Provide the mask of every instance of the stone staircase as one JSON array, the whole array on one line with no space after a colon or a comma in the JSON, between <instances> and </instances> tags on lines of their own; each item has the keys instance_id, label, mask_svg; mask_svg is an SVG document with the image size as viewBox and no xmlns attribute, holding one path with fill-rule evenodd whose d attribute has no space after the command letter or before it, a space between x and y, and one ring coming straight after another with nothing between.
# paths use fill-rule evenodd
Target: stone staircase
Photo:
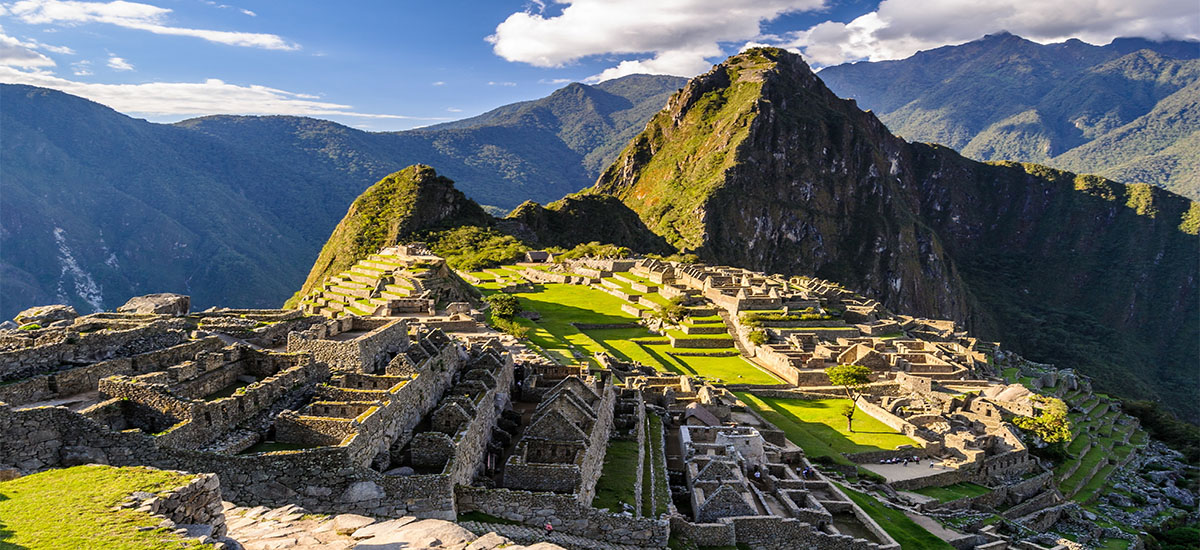
<instances>
[{"instance_id":1,"label":"stone staircase","mask_svg":"<svg viewBox=\"0 0 1200 550\"><path fill-rule=\"evenodd\" d=\"M349 314L364 316L377 314L381 309L386 309L389 301L423 296L426 290L420 278L409 273L409 265L405 260L390 253L386 250L372 255L339 274L330 277L301 301L301 306L305 313L330 317L336 317Z\"/></svg>"},{"instance_id":2,"label":"stone staircase","mask_svg":"<svg viewBox=\"0 0 1200 550\"><path fill-rule=\"evenodd\" d=\"M542 529L520 525L489 523L470 521L458 522L459 525L480 536L490 532L494 532L521 544L531 544L539 542L549 542L570 550L649 550L642 547L604 542L559 532L553 532L548 534Z\"/></svg>"}]
</instances>

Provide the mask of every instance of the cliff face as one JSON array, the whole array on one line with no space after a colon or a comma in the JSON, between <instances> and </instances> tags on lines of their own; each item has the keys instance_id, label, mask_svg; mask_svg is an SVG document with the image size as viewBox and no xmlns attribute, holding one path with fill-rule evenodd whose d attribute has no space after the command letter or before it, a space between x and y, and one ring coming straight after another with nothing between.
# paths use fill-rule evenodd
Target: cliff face
<instances>
[{"instance_id":1,"label":"cliff face","mask_svg":"<svg viewBox=\"0 0 1200 550\"><path fill-rule=\"evenodd\" d=\"M875 116L832 94L797 55L774 49L752 49L737 55L687 84L603 173L591 193L617 196L672 245L694 251L707 260L773 272L811 274L838 281L902 312L955 319L986 338L998 339L1035 359L1126 378L1113 381L1139 395L1178 393L1177 380L1193 392L1197 382L1183 380L1197 362L1197 274L1200 270L1199 210L1193 201L1147 186L1127 186L1092 176L1078 176L1033 165L978 163L942 147L908 143L890 134Z\"/></svg>"},{"instance_id":2,"label":"cliff face","mask_svg":"<svg viewBox=\"0 0 1200 550\"><path fill-rule=\"evenodd\" d=\"M329 275L339 273L382 248L396 244L419 231L467 225L489 226L496 221L476 203L454 188L454 182L437 174L433 168L423 165L414 165L383 178L356 198L323 247L301 290L289 301L289 305L326 279Z\"/></svg>"}]
</instances>

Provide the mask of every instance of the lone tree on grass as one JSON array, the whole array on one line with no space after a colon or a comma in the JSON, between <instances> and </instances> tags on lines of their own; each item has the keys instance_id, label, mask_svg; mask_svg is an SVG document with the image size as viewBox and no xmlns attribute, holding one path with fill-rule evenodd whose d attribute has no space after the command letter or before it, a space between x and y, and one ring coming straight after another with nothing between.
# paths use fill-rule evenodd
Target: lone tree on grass
<instances>
[{"instance_id":1,"label":"lone tree on grass","mask_svg":"<svg viewBox=\"0 0 1200 550\"><path fill-rule=\"evenodd\" d=\"M851 402L842 409L841 414L847 418L847 430L853 433L852 421L856 408L855 402L858 396L858 391L860 387L870 382L871 376L871 370L865 366L849 364L841 364L824 370L833 385L842 386Z\"/></svg>"}]
</instances>

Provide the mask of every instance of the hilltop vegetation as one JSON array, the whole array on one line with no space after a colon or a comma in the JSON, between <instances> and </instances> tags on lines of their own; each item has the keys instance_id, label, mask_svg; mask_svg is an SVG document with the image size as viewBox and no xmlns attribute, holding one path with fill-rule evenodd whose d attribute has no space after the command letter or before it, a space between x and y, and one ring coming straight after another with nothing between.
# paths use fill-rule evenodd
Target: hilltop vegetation
<instances>
[{"instance_id":1,"label":"hilltop vegetation","mask_svg":"<svg viewBox=\"0 0 1200 550\"><path fill-rule=\"evenodd\" d=\"M454 187L452 180L438 175L430 166L414 165L388 176L369 188L355 200L322 249L300 292L289 301L289 305L333 274L337 274L385 247L400 243L421 231L470 225L488 226L494 219ZM478 236L467 237L478 242Z\"/></svg>"},{"instance_id":2,"label":"hilltop vegetation","mask_svg":"<svg viewBox=\"0 0 1200 550\"><path fill-rule=\"evenodd\" d=\"M1120 38L1107 46L1093 46L1077 40L1041 45L1004 32L965 44L920 52L904 60L847 64L823 69L820 76L837 95L856 99L862 109L872 109L891 130L909 140L941 143L975 159L1037 162L1065 169L1096 173L1119 181L1152 183L1194 199L1200 198L1200 118L1200 43Z\"/></svg>"}]
</instances>

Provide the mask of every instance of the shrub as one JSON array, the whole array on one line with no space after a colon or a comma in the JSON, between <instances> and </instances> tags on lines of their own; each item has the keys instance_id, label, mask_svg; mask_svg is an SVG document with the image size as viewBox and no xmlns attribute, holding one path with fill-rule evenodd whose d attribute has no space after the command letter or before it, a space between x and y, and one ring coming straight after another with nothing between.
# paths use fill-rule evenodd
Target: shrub
<instances>
[{"instance_id":1,"label":"shrub","mask_svg":"<svg viewBox=\"0 0 1200 550\"><path fill-rule=\"evenodd\" d=\"M491 319L493 326L498 329L517 338L525 338L529 331L529 327L520 324L510 319L504 319L493 316Z\"/></svg>"},{"instance_id":2,"label":"shrub","mask_svg":"<svg viewBox=\"0 0 1200 550\"><path fill-rule=\"evenodd\" d=\"M21 326L17 329L24 331L35 330L43 328L40 324L36 323L29 323Z\"/></svg>"},{"instance_id":3,"label":"shrub","mask_svg":"<svg viewBox=\"0 0 1200 550\"><path fill-rule=\"evenodd\" d=\"M524 243L509 235L505 235L491 229L474 226L465 226L457 228L428 234L424 237L435 254L446 258L447 264L454 268L466 271L475 271L519 260L529 248Z\"/></svg>"},{"instance_id":4,"label":"shrub","mask_svg":"<svg viewBox=\"0 0 1200 550\"><path fill-rule=\"evenodd\" d=\"M587 257L598 258L627 258L632 254L631 250L628 248L610 244L602 244L596 241L580 244L570 250L554 249L554 257L563 260L579 259Z\"/></svg>"},{"instance_id":5,"label":"shrub","mask_svg":"<svg viewBox=\"0 0 1200 550\"><path fill-rule=\"evenodd\" d=\"M523 309L518 298L510 294L498 293L486 297L485 301L489 303L491 307L491 315L496 318L506 320L510 320L522 311Z\"/></svg>"},{"instance_id":6,"label":"shrub","mask_svg":"<svg viewBox=\"0 0 1200 550\"><path fill-rule=\"evenodd\" d=\"M756 345L761 345L765 344L768 340L768 335L765 330L758 329L750 332L748 336L748 340L752 343Z\"/></svg>"}]
</instances>

